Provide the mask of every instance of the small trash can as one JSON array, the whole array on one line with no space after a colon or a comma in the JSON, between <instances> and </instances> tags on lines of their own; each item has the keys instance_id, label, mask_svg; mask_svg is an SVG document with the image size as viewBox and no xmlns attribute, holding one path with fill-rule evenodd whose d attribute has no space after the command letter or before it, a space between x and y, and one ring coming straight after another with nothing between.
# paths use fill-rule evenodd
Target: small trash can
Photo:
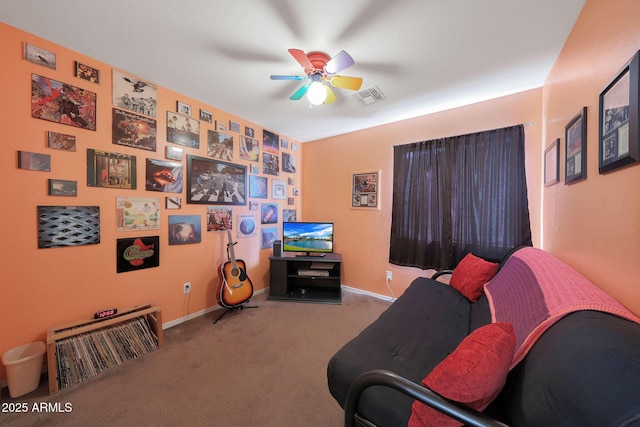
<instances>
[{"instance_id":1,"label":"small trash can","mask_svg":"<svg viewBox=\"0 0 640 427\"><path fill-rule=\"evenodd\" d=\"M44 342L38 341L30 343L8 350L3 354L2 361L6 368L8 388L11 398L15 398L28 393L38 388L42 370L44 356L46 352L46 347Z\"/></svg>"}]
</instances>

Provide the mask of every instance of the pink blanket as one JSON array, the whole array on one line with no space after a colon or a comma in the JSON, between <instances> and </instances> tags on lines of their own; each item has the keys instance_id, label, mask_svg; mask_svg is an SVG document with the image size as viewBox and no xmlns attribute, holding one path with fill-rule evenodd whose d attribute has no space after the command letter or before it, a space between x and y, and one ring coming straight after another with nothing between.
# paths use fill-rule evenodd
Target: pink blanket
<instances>
[{"instance_id":1,"label":"pink blanket","mask_svg":"<svg viewBox=\"0 0 640 427\"><path fill-rule=\"evenodd\" d=\"M511 368L521 361L539 337L554 323L569 313L581 310L594 310L609 313L639 323L640 319L621 304L579 273L550 254L542 250L534 248L523 248L513 254L494 278L485 285L485 292L488 298L494 322L512 322L516 337L516 351Z\"/></svg>"}]
</instances>

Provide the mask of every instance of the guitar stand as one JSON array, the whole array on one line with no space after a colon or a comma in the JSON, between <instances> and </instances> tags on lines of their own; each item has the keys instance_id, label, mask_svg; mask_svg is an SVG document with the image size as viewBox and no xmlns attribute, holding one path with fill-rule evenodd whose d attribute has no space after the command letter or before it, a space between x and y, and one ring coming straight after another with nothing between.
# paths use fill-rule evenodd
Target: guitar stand
<instances>
[{"instance_id":1,"label":"guitar stand","mask_svg":"<svg viewBox=\"0 0 640 427\"><path fill-rule=\"evenodd\" d=\"M213 324L215 324L227 314L232 311L237 310L243 310L246 308L258 308L258 306L257 305L253 306L243 305L245 304L240 304L230 307L228 307L217 319L213 321Z\"/></svg>"}]
</instances>

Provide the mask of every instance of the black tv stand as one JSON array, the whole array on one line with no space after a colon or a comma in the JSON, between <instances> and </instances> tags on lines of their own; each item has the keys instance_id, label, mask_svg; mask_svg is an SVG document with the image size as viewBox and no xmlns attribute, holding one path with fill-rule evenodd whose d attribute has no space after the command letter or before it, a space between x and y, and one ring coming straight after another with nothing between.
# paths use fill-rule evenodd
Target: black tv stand
<instances>
[{"instance_id":1,"label":"black tv stand","mask_svg":"<svg viewBox=\"0 0 640 427\"><path fill-rule=\"evenodd\" d=\"M270 257L270 289L268 299L275 300L341 304L341 276L342 258L340 254L332 253L326 253L321 256L290 255Z\"/></svg>"},{"instance_id":2,"label":"black tv stand","mask_svg":"<svg viewBox=\"0 0 640 427\"><path fill-rule=\"evenodd\" d=\"M327 253L313 253L307 252L306 254L302 255L296 255L296 257L325 257Z\"/></svg>"}]
</instances>

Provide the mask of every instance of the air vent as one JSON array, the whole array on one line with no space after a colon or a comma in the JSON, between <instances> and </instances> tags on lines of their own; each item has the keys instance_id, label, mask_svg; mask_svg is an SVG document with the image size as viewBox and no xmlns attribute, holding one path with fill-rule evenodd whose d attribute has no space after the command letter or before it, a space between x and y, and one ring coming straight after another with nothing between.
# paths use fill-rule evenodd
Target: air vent
<instances>
[{"instance_id":1,"label":"air vent","mask_svg":"<svg viewBox=\"0 0 640 427\"><path fill-rule=\"evenodd\" d=\"M376 85L372 87L362 90L351 95L358 101L361 106L366 106L383 101L387 98Z\"/></svg>"}]
</instances>

